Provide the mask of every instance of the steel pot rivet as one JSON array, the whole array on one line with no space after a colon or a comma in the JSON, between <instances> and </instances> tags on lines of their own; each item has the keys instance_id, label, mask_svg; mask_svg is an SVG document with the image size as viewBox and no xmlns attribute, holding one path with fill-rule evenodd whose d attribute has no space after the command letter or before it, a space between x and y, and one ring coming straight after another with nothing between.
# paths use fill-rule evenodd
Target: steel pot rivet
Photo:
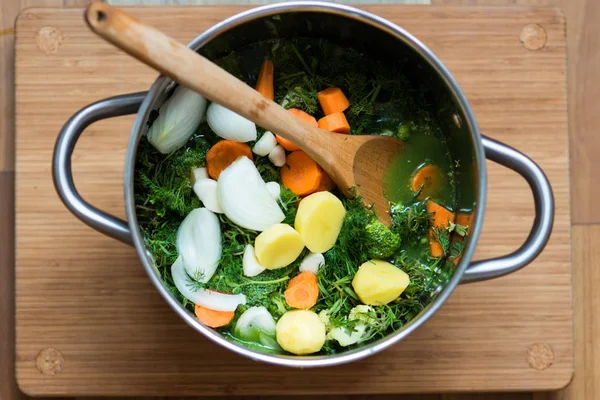
<instances>
[{"instance_id":1,"label":"steel pot rivet","mask_svg":"<svg viewBox=\"0 0 600 400\"><path fill-rule=\"evenodd\" d=\"M553 364L554 358L554 353L552 347L547 344L543 343L537 343L530 346L527 350L527 360L530 366L531 367L538 370L545 370Z\"/></svg>"},{"instance_id":2,"label":"steel pot rivet","mask_svg":"<svg viewBox=\"0 0 600 400\"><path fill-rule=\"evenodd\" d=\"M535 51L541 49L546 45L547 39L547 34L544 28L538 24L527 24L521 31L520 36L520 40L523 46L527 49L531 51Z\"/></svg>"},{"instance_id":3,"label":"steel pot rivet","mask_svg":"<svg viewBox=\"0 0 600 400\"><path fill-rule=\"evenodd\" d=\"M39 352L36 358L36 367L42 374L47 375L55 375L62 371L64 364L64 358L61 352L54 348L46 348Z\"/></svg>"}]
</instances>

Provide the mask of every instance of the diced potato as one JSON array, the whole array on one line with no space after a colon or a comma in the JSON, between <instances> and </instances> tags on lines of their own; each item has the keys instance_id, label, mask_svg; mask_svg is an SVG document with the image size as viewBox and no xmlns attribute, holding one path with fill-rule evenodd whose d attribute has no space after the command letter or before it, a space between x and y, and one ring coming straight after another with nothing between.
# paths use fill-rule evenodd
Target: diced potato
<instances>
[{"instance_id":1,"label":"diced potato","mask_svg":"<svg viewBox=\"0 0 600 400\"><path fill-rule=\"evenodd\" d=\"M335 243L340 232L346 211L341 201L335 195L325 191L312 194L303 199L299 204L295 220L295 228L300 234L307 248L314 253L323 253L331 249Z\"/></svg>"},{"instance_id":2,"label":"diced potato","mask_svg":"<svg viewBox=\"0 0 600 400\"><path fill-rule=\"evenodd\" d=\"M284 267L292 263L300 254L304 248L304 244L299 233L290 226L286 224L275 224L258 235L255 240L255 254L260 265L267 269L275 269Z\"/></svg>"},{"instance_id":3,"label":"diced potato","mask_svg":"<svg viewBox=\"0 0 600 400\"><path fill-rule=\"evenodd\" d=\"M385 305L399 297L409 284L410 280L408 275L403 271L395 266L385 261L379 260L369 260L361 265L354 277L352 283L355 292L364 304L373 305Z\"/></svg>"},{"instance_id":4,"label":"diced potato","mask_svg":"<svg viewBox=\"0 0 600 400\"><path fill-rule=\"evenodd\" d=\"M295 310L286 312L278 321L276 327L276 338L278 343L284 350L297 355L302 355L311 354L319 351L325 343L326 335L325 326L316 313L308 310Z\"/></svg>"}]
</instances>

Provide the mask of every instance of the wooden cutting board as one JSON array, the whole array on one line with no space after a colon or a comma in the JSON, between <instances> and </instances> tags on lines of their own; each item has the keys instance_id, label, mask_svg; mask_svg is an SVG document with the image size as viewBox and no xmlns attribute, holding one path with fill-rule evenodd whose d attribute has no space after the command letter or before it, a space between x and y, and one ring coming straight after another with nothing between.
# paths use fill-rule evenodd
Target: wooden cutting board
<instances>
[{"instance_id":1,"label":"wooden cutting board","mask_svg":"<svg viewBox=\"0 0 600 400\"><path fill-rule=\"evenodd\" d=\"M569 208L565 35L565 20L557 9L396 6L363 7L408 29L439 55L464 89L483 131L527 153L543 167L553 186L556 199L556 218L553 235L544 253L533 264L508 277L459 287L440 311L406 340L382 353L357 363L324 369L297 370L255 363L216 346L191 329L170 310L146 277L133 249L95 232L71 216L58 199L51 180L51 156L56 135L64 122L79 108L104 97L147 89L157 74L92 35L83 22L81 9L27 9L18 17L16 38L16 369L19 386L30 395L173 395L445 392L452 391L489 390L504 391L558 389L569 383L573 372ZM104 210L123 216L122 167L132 116L96 123L85 132L73 156L75 180L84 197ZM477 260L513 251L525 238L533 219L532 197L524 181L514 173L489 162L489 195L482 236L477 251ZM131 13L184 42L222 19L246 8L232 7L152 7L127 9Z\"/></svg>"}]
</instances>

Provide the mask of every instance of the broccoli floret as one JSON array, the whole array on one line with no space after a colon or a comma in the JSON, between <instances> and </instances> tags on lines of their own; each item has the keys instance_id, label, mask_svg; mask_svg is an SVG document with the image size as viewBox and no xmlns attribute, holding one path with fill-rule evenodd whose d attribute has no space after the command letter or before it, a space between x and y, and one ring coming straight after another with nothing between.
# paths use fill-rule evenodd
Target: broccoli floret
<instances>
[{"instance_id":1,"label":"broccoli floret","mask_svg":"<svg viewBox=\"0 0 600 400\"><path fill-rule=\"evenodd\" d=\"M318 316L321 321L324 325L326 329L326 332L329 332L332 328L334 326L332 326L328 311L330 310L326 309L325 309L320 312L319 312Z\"/></svg>"},{"instance_id":2,"label":"broccoli floret","mask_svg":"<svg viewBox=\"0 0 600 400\"><path fill-rule=\"evenodd\" d=\"M399 249L401 241L400 235L391 231L386 225L377 220L374 220L366 226L366 246L368 250L368 254L370 258L381 259L385 259L390 257Z\"/></svg>"},{"instance_id":3,"label":"broccoli floret","mask_svg":"<svg viewBox=\"0 0 600 400\"><path fill-rule=\"evenodd\" d=\"M289 308L286 302L283 294L279 292L273 292L267 299L266 306L270 313L277 318L281 317L284 314L289 310Z\"/></svg>"}]
</instances>

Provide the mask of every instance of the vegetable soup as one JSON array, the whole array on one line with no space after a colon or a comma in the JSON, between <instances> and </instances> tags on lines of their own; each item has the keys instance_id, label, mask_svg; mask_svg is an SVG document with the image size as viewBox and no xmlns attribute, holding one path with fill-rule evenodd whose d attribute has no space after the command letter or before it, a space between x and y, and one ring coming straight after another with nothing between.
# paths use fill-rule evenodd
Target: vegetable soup
<instances>
[{"instance_id":1,"label":"vegetable soup","mask_svg":"<svg viewBox=\"0 0 600 400\"><path fill-rule=\"evenodd\" d=\"M428 110L428 90L415 85L403 73L402 61L377 62L356 51L323 40L283 39L248 46L215 61L223 68L243 80L305 122L340 135L374 134L392 136L407 143L386 172L384 192L390 204L390 210L375 210L359 197L345 198L330 177L307 154L275 132L268 132L246 119L184 87L177 87L151 120L146 137L139 142L135 181L137 217L156 268L170 291L205 325L218 330L230 340L267 353L303 355L339 353L381 338L406 325L426 307L452 275L463 248L471 220L471 213L457 210L454 178L458 164L451 158L444 134ZM390 226L379 222L378 213L389 212Z\"/></svg>"}]
</instances>

